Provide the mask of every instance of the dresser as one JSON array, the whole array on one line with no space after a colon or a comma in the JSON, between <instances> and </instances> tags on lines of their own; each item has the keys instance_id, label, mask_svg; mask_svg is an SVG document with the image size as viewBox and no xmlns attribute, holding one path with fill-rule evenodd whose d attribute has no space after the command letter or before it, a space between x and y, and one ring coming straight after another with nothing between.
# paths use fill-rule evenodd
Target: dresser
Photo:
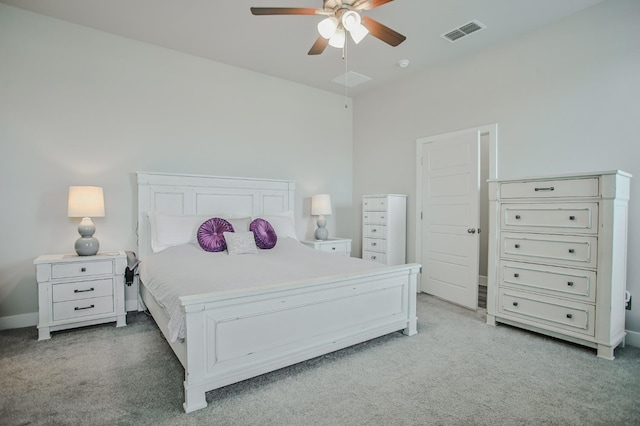
<instances>
[{"instance_id":1,"label":"dresser","mask_svg":"<svg viewBox=\"0 0 640 426\"><path fill-rule=\"evenodd\" d=\"M326 240L316 240L300 241L304 244L316 250L329 253L336 254L336 255L350 257L351 253L351 244L352 240L343 238L329 238Z\"/></svg>"},{"instance_id":2,"label":"dresser","mask_svg":"<svg viewBox=\"0 0 640 426\"><path fill-rule=\"evenodd\" d=\"M39 319L38 326L39 340L49 339L51 331L66 329L115 321L117 327L126 326L126 318L124 292L124 275L127 264L127 258L124 250L115 252L99 253L94 256L78 256L74 254L54 255L43 255L34 260L38 285Z\"/></svg>"},{"instance_id":3,"label":"dresser","mask_svg":"<svg viewBox=\"0 0 640 426\"><path fill-rule=\"evenodd\" d=\"M385 194L381 195L365 195L362 202L363 212L363 232L362 249L363 259L375 261L387 265L397 265L406 263L406 212L407 196L400 194Z\"/></svg>"},{"instance_id":4,"label":"dresser","mask_svg":"<svg viewBox=\"0 0 640 426\"><path fill-rule=\"evenodd\" d=\"M628 206L631 174L619 171L489 181L490 219L487 319L488 324L504 323L598 349L597 356L610 360L614 359L614 350L625 339L625 306Z\"/></svg>"}]
</instances>

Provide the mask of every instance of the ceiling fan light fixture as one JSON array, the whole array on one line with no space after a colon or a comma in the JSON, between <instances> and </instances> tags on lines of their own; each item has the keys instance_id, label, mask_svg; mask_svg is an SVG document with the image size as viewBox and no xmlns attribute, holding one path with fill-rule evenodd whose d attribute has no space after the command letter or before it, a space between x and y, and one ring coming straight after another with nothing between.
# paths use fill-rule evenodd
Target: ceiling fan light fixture
<instances>
[{"instance_id":1,"label":"ceiling fan light fixture","mask_svg":"<svg viewBox=\"0 0 640 426\"><path fill-rule=\"evenodd\" d=\"M322 20L317 26L319 34L326 39L330 39L335 33L337 29L339 22L336 17L329 17Z\"/></svg>"},{"instance_id":2,"label":"ceiling fan light fixture","mask_svg":"<svg viewBox=\"0 0 640 426\"><path fill-rule=\"evenodd\" d=\"M339 48L343 48L345 44L345 30L341 28L338 28L329 40L329 45L333 47Z\"/></svg>"},{"instance_id":3,"label":"ceiling fan light fixture","mask_svg":"<svg viewBox=\"0 0 640 426\"><path fill-rule=\"evenodd\" d=\"M343 12L341 19L343 26L347 31L351 32L357 27L361 26L361 18L359 14L352 10L350 10L344 13Z\"/></svg>"},{"instance_id":4,"label":"ceiling fan light fixture","mask_svg":"<svg viewBox=\"0 0 640 426\"><path fill-rule=\"evenodd\" d=\"M362 25L358 25L358 26L354 28L349 31L351 36L353 40L356 44L359 44L369 32L367 28Z\"/></svg>"}]
</instances>

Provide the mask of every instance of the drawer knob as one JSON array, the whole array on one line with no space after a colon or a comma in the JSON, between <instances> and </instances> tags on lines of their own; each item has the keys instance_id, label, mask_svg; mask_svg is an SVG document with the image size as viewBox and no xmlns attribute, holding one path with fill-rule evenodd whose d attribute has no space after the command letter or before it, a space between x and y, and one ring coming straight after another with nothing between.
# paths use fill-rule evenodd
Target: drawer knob
<instances>
[{"instance_id":1,"label":"drawer knob","mask_svg":"<svg viewBox=\"0 0 640 426\"><path fill-rule=\"evenodd\" d=\"M90 292L94 291L94 290L93 286L92 288L86 289L76 289L75 288L74 293L79 293Z\"/></svg>"},{"instance_id":2,"label":"drawer knob","mask_svg":"<svg viewBox=\"0 0 640 426\"><path fill-rule=\"evenodd\" d=\"M335 251L337 249L335 247L331 247L333 248L331 249Z\"/></svg>"},{"instance_id":3,"label":"drawer knob","mask_svg":"<svg viewBox=\"0 0 640 426\"><path fill-rule=\"evenodd\" d=\"M571 315L570 313L565 316L569 319L573 318L572 317L572 313Z\"/></svg>"},{"instance_id":4,"label":"drawer knob","mask_svg":"<svg viewBox=\"0 0 640 426\"><path fill-rule=\"evenodd\" d=\"M514 273L514 277L517 278L519 277L519 273Z\"/></svg>"},{"instance_id":5,"label":"drawer knob","mask_svg":"<svg viewBox=\"0 0 640 426\"><path fill-rule=\"evenodd\" d=\"M517 307L518 306L518 302L513 302L513 306Z\"/></svg>"},{"instance_id":6,"label":"drawer knob","mask_svg":"<svg viewBox=\"0 0 640 426\"><path fill-rule=\"evenodd\" d=\"M375 254L374 256L373 254L370 258L373 260L377 259L376 258Z\"/></svg>"},{"instance_id":7,"label":"drawer knob","mask_svg":"<svg viewBox=\"0 0 640 426\"><path fill-rule=\"evenodd\" d=\"M553 187L536 187L535 190L536 192L541 191L553 191L556 189Z\"/></svg>"},{"instance_id":8,"label":"drawer knob","mask_svg":"<svg viewBox=\"0 0 640 426\"><path fill-rule=\"evenodd\" d=\"M372 242L371 245L371 246L375 246L378 244L376 242Z\"/></svg>"},{"instance_id":9,"label":"drawer knob","mask_svg":"<svg viewBox=\"0 0 640 426\"><path fill-rule=\"evenodd\" d=\"M372 229L372 232L377 232L377 229L373 228L375 229Z\"/></svg>"},{"instance_id":10,"label":"drawer knob","mask_svg":"<svg viewBox=\"0 0 640 426\"><path fill-rule=\"evenodd\" d=\"M84 307L75 307L74 310L77 311L83 310L90 309L95 307L96 306L92 304L92 305Z\"/></svg>"},{"instance_id":11,"label":"drawer knob","mask_svg":"<svg viewBox=\"0 0 640 426\"><path fill-rule=\"evenodd\" d=\"M572 215L570 217L569 215L569 220L574 221L576 220L576 217Z\"/></svg>"},{"instance_id":12,"label":"drawer knob","mask_svg":"<svg viewBox=\"0 0 640 426\"><path fill-rule=\"evenodd\" d=\"M521 218L521 216L520 215L516 215L515 218L515 219L520 220Z\"/></svg>"},{"instance_id":13,"label":"drawer knob","mask_svg":"<svg viewBox=\"0 0 640 426\"><path fill-rule=\"evenodd\" d=\"M567 281L567 285L571 287L575 286L574 285L574 282L569 281L568 283Z\"/></svg>"},{"instance_id":14,"label":"drawer knob","mask_svg":"<svg viewBox=\"0 0 640 426\"><path fill-rule=\"evenodd\" d=\"M515 248L518 249L520 248L520 244L515 244Z\"/></svg>"},{"instance_id":15,"label":"drawer knob","mask_svg":"<svg viewBox=\"0 0 640 426\"><path fill-rule=\"evenodd\" d=\"M86 272L86 267L83 267L79 270L82 272Z\"/></svg>"},{"instance_id":16,"label":"drawer knob","mask_svg":"<svg viewBox=\"0 0 640 426\"><path fill-rule=\"evenodd\" d=\"M572 254L576 252L575 251L574 249L568 249L568 252Z\"/></svg>"}]
</instances>

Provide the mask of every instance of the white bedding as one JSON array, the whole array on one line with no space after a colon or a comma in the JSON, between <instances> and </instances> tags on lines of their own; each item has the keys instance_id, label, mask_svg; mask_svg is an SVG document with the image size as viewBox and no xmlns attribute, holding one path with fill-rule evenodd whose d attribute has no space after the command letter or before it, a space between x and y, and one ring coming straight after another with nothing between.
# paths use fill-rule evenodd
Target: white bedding
<instances>
[{"instance_id":1,"label":"white bedding","mask_svg":"<svg viewBox=\"0 0 640 426\"><path fill-rule=\"evenodd\" d=\"M139 267L140 279L159 304L168 313L170 338L172 342L185 337L184 316L182 312L179 297L218 292L241 291L245 289L285 283L293 285L299 281L328 276L369 271L384 268L381 264L360 259L339 256L314 250L291 238L281 238L272 250L258 250L258 254L253 254L230 256L226 251L215 253L204 251L195 243L172 247L149 256L142 261Z\"/></svg>"}]
</instances>

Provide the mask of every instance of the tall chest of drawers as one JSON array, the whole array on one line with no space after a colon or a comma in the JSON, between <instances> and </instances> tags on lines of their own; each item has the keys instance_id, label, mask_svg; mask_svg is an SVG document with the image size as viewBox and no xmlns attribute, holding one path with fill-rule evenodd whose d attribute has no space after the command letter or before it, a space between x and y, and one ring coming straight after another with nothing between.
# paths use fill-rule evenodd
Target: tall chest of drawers
<instances>
[{"instance_id":1,"label":"tall chest of drawers","mask_svg":"<svg viewBox=\"0 0 640 426\"><path fill-rule=\"evenodd\" d=\"M363 259L372 260L387 265L397 265L406 263L406 206L407 196L402 194L386 194L382 195L363 195L363 239L362 243Z\"/></svg>"},{"instance_id":2,"label":"tall chest of drawers","mask_svg":"<svg viewBox=\"0 0 640 426\"><path fill-rule=\"evenodd\" d=\"M126 318L124 294L124 276L127 263L126 253L122 251L99 253L94 256L58 255L43 255L34 260L38 285L39 315L38 330L40 340L50 339L50 333L54 331L114 321L117 327L126 326Z\"/></svg>"},{"instance_id":3,"label":"tall chest of drawers","mask_svg":"<svg viewBox=\"0 0 640 426\"><path fill-rule=\"evenodd\" d=\"M501 322L595 348L599 357L613 360L615 347L624 341L625 333L624 293L626 288L626 260L628 208L631 174L619 171L604 172L505 180L489 180L490 215L489 260L487 306L487 323L492 325Z\"/></svg>"}]
</instances>

